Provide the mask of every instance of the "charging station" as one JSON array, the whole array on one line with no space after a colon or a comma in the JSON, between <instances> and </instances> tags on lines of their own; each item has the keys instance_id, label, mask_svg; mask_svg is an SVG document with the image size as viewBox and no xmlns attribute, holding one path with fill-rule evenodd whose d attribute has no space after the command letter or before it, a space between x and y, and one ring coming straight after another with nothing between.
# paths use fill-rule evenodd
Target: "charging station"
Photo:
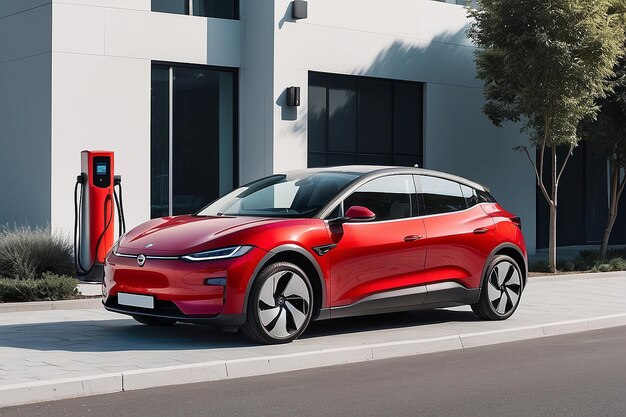
<instances>
[{"instance_id":1,"label":"charging station","mask_svg":"<svg viewBox=\"0 0 626 417\"><path fill-rule=\"evenodd\" d=\"M115 242L114 232L115 226L114 212L116 207L119 220L119 235L125 232L125 225L122 196L121 177L114 175L114 153L110 151L81 151L81 174L78 176L74 191L75 215L74 240L74 249L76 272L81 280L95 282L102 282L104 275L104 258ZM119 186L119 198L115 188Z\"/></svg>"}]
</instances>

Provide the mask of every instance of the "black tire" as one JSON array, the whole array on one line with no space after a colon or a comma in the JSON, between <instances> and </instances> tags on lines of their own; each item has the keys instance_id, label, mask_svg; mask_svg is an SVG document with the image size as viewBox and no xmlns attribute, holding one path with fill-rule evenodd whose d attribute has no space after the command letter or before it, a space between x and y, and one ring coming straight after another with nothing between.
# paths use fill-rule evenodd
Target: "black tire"
<instances>
[{"instance_id":1,"label":"black tire","mask_svg":"<svg viewBox=\"0 0 626 417\"><path fill-rule=\"evenodd\" d=\"M510 317L514 313L518 306L523 291L524 281L519 265L514 259L506 255L497 255L490 263L485 274L478 303L471 305L471 308L478 317L485 320L504 320Z\"/></svg>"},{"instance_id":2,"label":"black tire","mask_svg":"<svg viewBox=\"0 0 626 417\"><path fill-rule=\"evenodd\" d=\"M266 344L276 344L289 343L301 335L306 329L311 319L313 307L313 293L309 278L301 268L294 264L287 262L277 262L267 266L257 276L251 288L247 305L246 322L241 328L242 333L254 342ZM288 290L293 294L287 294Z\"/></svg>"},{"instance_id":3,"label":"black tire","mask_svg":"<svg viewBox=\"0 0 626 417\"><path fill-rule=\"evenodd\" d=\"M150 326L157 326L161 327L174 325L178 320L153 317L149 316L133 315L134 320L142 324Z\"/></svg>"}]
</instances>

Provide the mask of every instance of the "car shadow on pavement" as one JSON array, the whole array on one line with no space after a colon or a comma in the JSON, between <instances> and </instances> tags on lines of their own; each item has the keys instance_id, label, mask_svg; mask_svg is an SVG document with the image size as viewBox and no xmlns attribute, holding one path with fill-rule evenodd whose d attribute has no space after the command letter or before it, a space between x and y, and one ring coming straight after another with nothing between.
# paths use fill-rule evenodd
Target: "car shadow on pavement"
<instances>
[{"instance_id":1,"label":"car shadow on pavement","mask_svg":"<svg viewBox=\"0 0 626 417\"><path fill-rule=\"evenodd\" d=\"M308 330L300 338L311 338L341 334L344 334L414 327L450 322L473 322L479 320L473 312L468 310L448 309L435 309L431 310L425 310L383 314L361 316L320 321L311 323Z\"/></svg>"},{"instance_id":2,"label":"car shadow on pavement","mask_svg":"<svg viewBox=\"0 0 626 417\"><path fill-rule=\"evenodd\" d=\"M154 327L141 325L130 319L117 319L113 320L96 320L0 325L0 349L5 348L27 349L37 351L101 352L134 351L228 349L258 346L239 334L224 332L210 327L180 323L173 326L163 327ZM300 339L311 341L319 337L404 328L413 328L440 323L453 322L469 322L478 320L471 311L447 310L431 310L400 313L383 314L312 322Z\"/></svg>"},{"instance_id":3,"label":"car shadow on pavement","mask_svg":"<svg viewBox=\"0 0 626 417\"><path fill-rule=\"evenodd\" d=\"M237 334L224 332L204 326L179 323L173 326L161 327L154 327L142 325L131 319L115 319L113 320L94 320L4 325L0 327L0 349L5 347L43 351L59 350L63 351L84 352L144 351L163 350L190 350L232 348L253 346L253 344Z\"/></svg>"}]
</instances>

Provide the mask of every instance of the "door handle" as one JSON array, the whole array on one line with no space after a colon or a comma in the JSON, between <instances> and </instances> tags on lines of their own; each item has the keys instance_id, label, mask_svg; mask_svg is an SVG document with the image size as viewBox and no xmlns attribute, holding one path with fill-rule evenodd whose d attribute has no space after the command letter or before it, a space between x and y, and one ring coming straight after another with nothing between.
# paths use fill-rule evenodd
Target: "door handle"
<instances>
[{"instance_id":1,"label":"door handle","mask_svg":"<svg viewBox=\"0 0 626 417\"><path fill-rule=\"evenodd\" d=\"M476 228L478 229L474 229L473 232L475 234L483 234L488 232L488 228Z\"/></svg>"},{"instance_id":2,"label":"door handle","mask_svg":"<svg viewBox=\"0 0 626 417\"><path fill-rule=\"evenodd\" d=\"M422 236L424 235L407 235L409 236L405 236L404 239L405 242L410 242L419 240L424 237Z\"/></svg>"}]
</instances>

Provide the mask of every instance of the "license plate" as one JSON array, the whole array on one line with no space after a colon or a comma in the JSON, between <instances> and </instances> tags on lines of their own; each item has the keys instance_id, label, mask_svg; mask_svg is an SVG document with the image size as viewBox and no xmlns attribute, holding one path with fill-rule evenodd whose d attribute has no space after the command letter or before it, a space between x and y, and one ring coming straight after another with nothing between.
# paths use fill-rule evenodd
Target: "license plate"
<instances>
[{"instance_id":1,"label":"license plate","mask_svg":"<svg viewBox=\"0 0 626 417\"><path fill-rule=\"evenodd\" d=\"M133 294L125 293L118 293L118 304L128 306L138 307L143 308L150 309L154 309L154 297L150 296Z\"/></svg>"}]
</instances>

